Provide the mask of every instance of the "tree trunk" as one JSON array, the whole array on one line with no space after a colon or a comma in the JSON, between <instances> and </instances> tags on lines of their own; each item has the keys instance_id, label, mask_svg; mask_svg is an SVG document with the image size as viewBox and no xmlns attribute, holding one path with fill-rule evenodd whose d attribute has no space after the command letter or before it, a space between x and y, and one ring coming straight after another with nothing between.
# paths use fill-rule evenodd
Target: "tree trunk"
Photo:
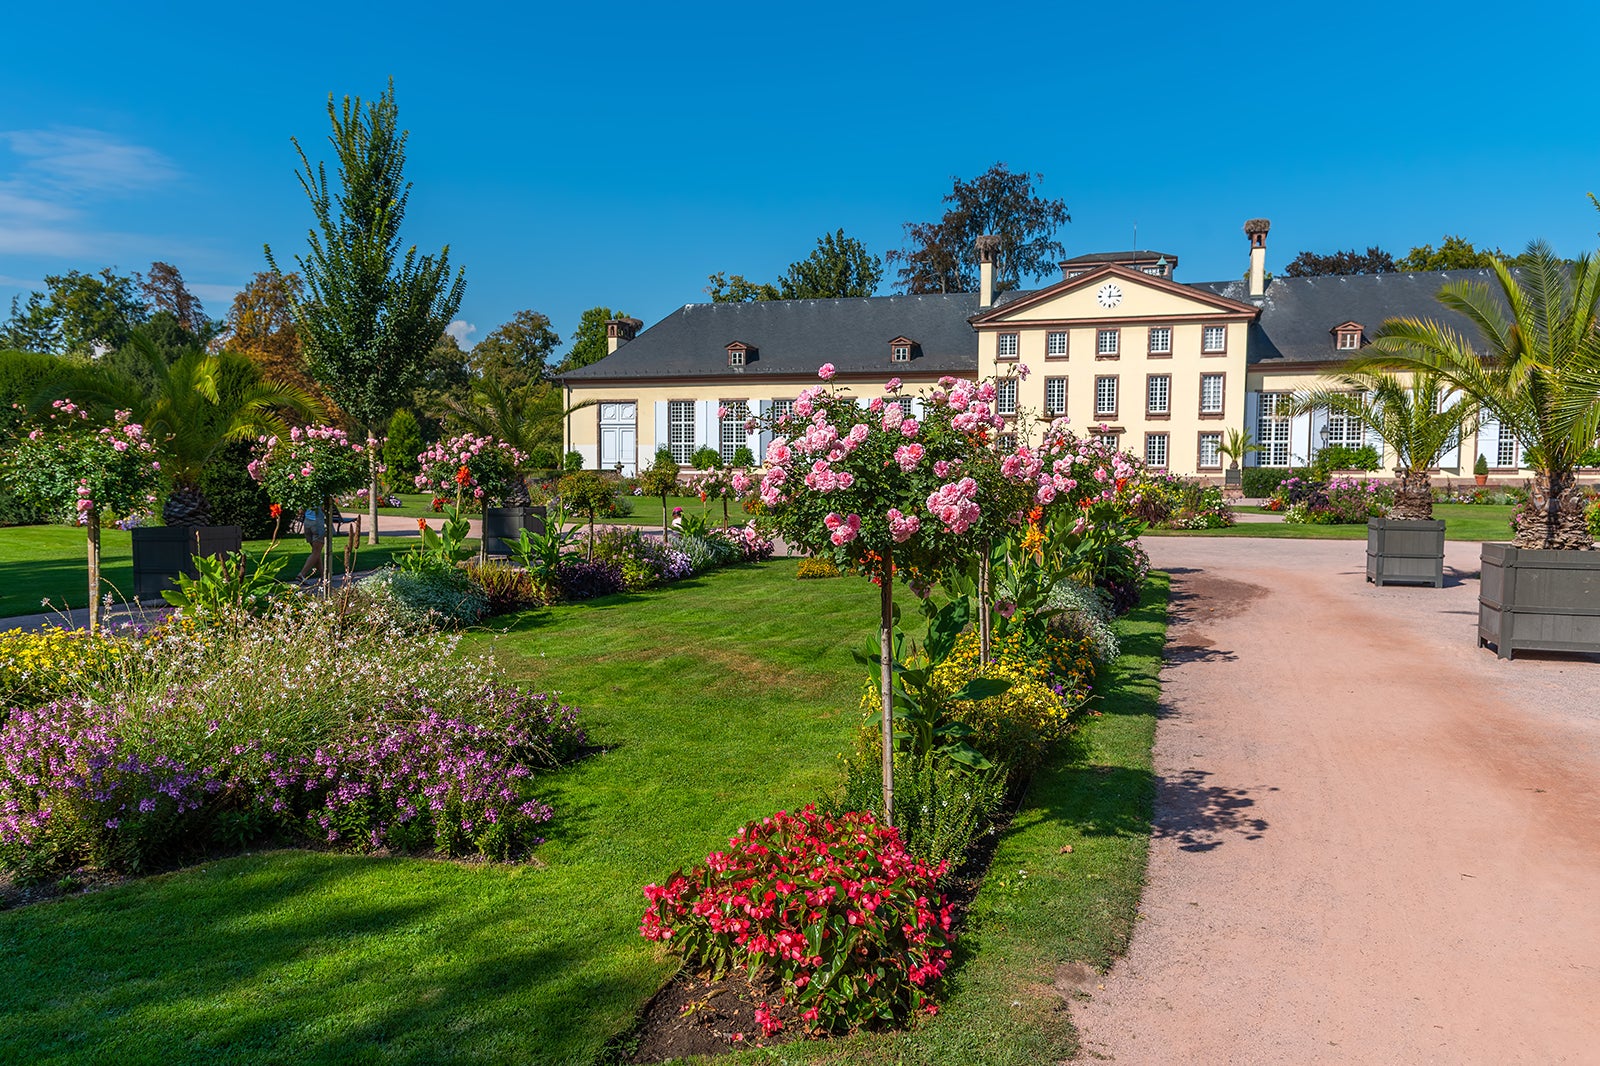
<instances>
[{"instance_id":1,"label":"tree trunk","mask_svg":"<svg viewBox=\"0 0 1600 1066\"><path fill-rule=\"evenodd\" d=\"M880 587L880 691L882 710L882 822L887 826L893 826L893 763L894 743L893 720L893 582L892 557L886 557L882 564Z\"/></svg>"},{"instance_id":2,"label":"tree trunk","mask_svg":"<svg viewBox=\"0 0 1600 1066\"><path fill-rule=\"evenodd\" d=\"M984 667L990 664L992 651L992 625L991 602L992 598L991 552L990 545L985 541L979 563L978 600L978 623L980 642L980 662Z\"/></svg>"},{"instance_id":3,"label":"tree trunk","mask_svg":"<svg viewBox=\"0 0 1600 1066\"><path fill-rule=\"evenodd\" d=\"M369 485L368 512L370 525L367 543L375 546L378 542L378 460L377 441L369 428L367 440L369 471Z\"/></svg>"},{"instance_id":4,"label":"tree trunk","mask_svg":"<svg viewBox=\"0 0 1600 1066\"><path fill-rule=\"evenodd\" d=\"M1390 519L1401 521L1430 520L1433 516L1433 501L1429 476L1425 470L1397 471L1394 502L1387 515Z\"/></svg>"},{"instance_id":5,"label":"tree trunk","mask_svg":"<svg viewBox=\"0 0 1600 1066\"><path fill-rule=\"evenodd\" d=\"M1523 548L1571 550L1593 548L1594 542L1588 529L1584 513L1585 501L1575 475L1570 471L1536 472L1531 489L1528 509L1523 513L1514 538L1515 545Z\"/></svg>"},{"instance_id":6,"label":"tree trunk","mask_svg":"<svg viewBox=\"0 0 1600 1066\"><path fill-rule=\"evenodd\" d=\"M100 618L99 591L101 582L100 553L100 522L97 509L92 506L86 513L87 533L88 599L88 613L89 629L91 633L98 632Z\"/></svg>"},{"instance_id":7,"label":"tree trunk","mask_svg":"<svg viewBox=\"0 0 1600 1066\"><path fill-rule=\"evenodd\" d=\"M323 505L324 535L321 548L322 558L322 584L325 595L331 590L331 569L333 557L332 544L335 528L331 519L334 502L333 497L324 497Z\"/></svg>"}]
</instances>

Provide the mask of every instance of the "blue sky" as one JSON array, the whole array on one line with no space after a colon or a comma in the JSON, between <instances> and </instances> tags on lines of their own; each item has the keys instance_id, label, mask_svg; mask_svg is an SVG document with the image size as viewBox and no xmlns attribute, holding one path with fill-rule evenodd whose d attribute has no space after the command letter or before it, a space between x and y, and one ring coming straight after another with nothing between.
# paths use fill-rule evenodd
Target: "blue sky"
<instances>
[{"instance_id":1,"label":"blue sky","mask_svg":"<svg viewBox=\"0 0 1600 1066\"><path fill-rule=\"evenodd\" d=\"M952 175L975 176L997 160L1044 175L1043 192L1066 200L1074 220L1059 236L1072 254L1139 245L1180 255L1179 281L1239 277L1248 265L1243 219L1271 217L1267 267L1278 271L1296 252L1378 244L1396 254L1451 233L1514 251L1538 235L1569 256L1596 247L1600 220L1584 193L1600 188L1594 69L1600 12L1586 4L1203 4L899 5L376 5L311 7L155 4L20 5L6 14L7 59L0 67L0 302L65 269L143 271L155 258L174 262L214 316L263 261L264 242L286 263L303 248L311 213L294 177L293 135L317 158L327 158L327 94L375 97L394 76L414 187L405 236L427 252L447 243L469 282L457 329L469 345L525 307L545 312L566 339L583 309L600 303L651 320L705 296L706 275L719 269L768 280L838 227L879 253L900 243L902 222L937 218Z\"/></svg>"}]
</instances>

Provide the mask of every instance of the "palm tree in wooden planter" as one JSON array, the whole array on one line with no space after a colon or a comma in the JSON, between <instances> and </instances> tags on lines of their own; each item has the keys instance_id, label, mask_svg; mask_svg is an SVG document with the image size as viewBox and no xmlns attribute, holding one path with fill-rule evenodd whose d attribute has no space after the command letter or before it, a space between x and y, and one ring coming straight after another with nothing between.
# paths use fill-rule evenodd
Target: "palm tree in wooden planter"
<instances>
[{"instance_id":1,"label":"palm tree in wooden planter","mask_svg":"<svg viewBox=\"0 0 1600 1066\"><path fill-rule=\"evenodd\" d=\"M1437 370L1416 371L1408 383L1389 371L1358 367L1337 374L1332 385L1295 396L1290 408L1298 414L1320 408L1354 421L1374 433L1395 456L1395 498L1387 517L1399 521L1421 521L1433 519L1433 500L1429 470L1465 436L1476 430L1478 411L1476 403L1450 396L1450 390Z\"/></svg>"},{"instance_id":2,"label":"palm tree in wooden planter","mask_svg":"<svg viewBox=\"0 0 1600 1066\"><path fill-rule=\"evenodd\" d=\"M1600 554L1587 550L1595 545L1584 516L1585 501L1576 477L1577 464L1600 430L1600 263L1585 256L1570 264L1558 259L1546 243L1534 242L1514 270L1498 259L1493 262L1494 285L1455 281L1442 287L1438 299L1473 325L1478 345L1444 323L1411 318L1388 320L1374 337L1375 359L1392 368L1436 375L1499 421L1502 433L1515 434L1534 473L1529 504L1516 519L1514 543L1485 543L1482 549L1477 644L1493 644L1503 659L1520 649L1600 652Z\"/></svg>"},{"instance_id":3,"label":"palm tree in wooden planter","mask_svg":"<svg viewBox=\"0 0 1600 1066\"><path fill-rule=\"evenodd\" d=\"M1512 434L1521 442L1534 473L1529 512L1516 529L1514 544L1529 549L1582 549L1594 546L1584 518L1585 500L1575 476L1578 460L1600 434L1600 334L1597 330L1597 310L1600 306L1600 263L1584 256L1571 265L1557 258L1547 243L1533 242L1515 272L1499 259L1492 264L1495 286L1472 282L1451 282L1440 289L1438 300L1474 324L1479 344L1437 321L1408 318L1388 320L1374 337L1373 347L1380 353L1363 363L1436 376L1499 421L1502 433Z\"/></svg>"},{"instance_id":4,"label":"palm tree in wooden planter","mask_svg":"<svg viewBox=\"0 0 1600 1066\"><path fill-rule=\"evenodd\" d=\"M1261 445L1255 442L1249 429L1228 429L1222 441L1217 448L1219 456L1230 459L1230 464L1225 475L1225 485L1230 486L1238 485L1242 478L1240 467L1249 454L1263 452Z\"/></svg>"}]
</instances>

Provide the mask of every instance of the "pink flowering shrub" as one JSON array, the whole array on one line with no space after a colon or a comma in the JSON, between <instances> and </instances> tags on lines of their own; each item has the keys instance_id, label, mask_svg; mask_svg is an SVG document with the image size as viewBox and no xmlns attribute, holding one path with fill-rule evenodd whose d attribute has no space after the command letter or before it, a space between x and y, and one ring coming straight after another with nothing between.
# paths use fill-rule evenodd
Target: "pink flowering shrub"
<instances>
[{"instance_id":1,"label":"pink flowering shrub","mask_svg":"<svg viewBox=\"0 0 1600 1066\"><path fill-rule=\"evenodd\" d=\"M416 457L422 469L413 479L417 490L452 497L461 489L465 496L482 504L497 506L502 504L518 468L527 462L527 456L510 444L490 437L466 433L432 445ZM458 477L462 467L469 472L465 482Z\"/></svg>"},{"instance_id":2,"label":"pink flowering shrub","mask_svg":"<svg viewBox=\"0 0 1600 1066\"><path fill-rule=\"evenodd\" d=\"M261 484L271 501L291 510L322 508L326 500L356 490L368 479L368 457L362 444L352 441L342 429L330 426L294 427L285 435L258 438L255 458L246 466L250 476Z\"/></svg>"},{"instance_id":3,"label":"pink flowering shrub","mask_svg":"<svg viewBox=\"0 0 1600 1066\"><path fill-rule=\"evenodd\" d=\"M648 885L640 932L718 978L736 968L780 982L783 1004L793 1005L812 1032L828 1032L884 1023L902 1023L918 1012L936 1013L938 987L952 953L951 908L935 889L946 865L930 866L909 855L897 832L856 811L829 818L810 806L796 814L782 812L742 827L727 846L687 873L677 871L662 885ZM771 1036L783 1024L768 1004L762 1004L765 1034Z\"/></svg>"},{"instance_id":4,"label":"pink flowering shrub","mask_svg":"<svg viewBox=\"0 0 1600 1066\"><path fill-rule=\"evenodd\" d=\"M0 475L21 496L57 520L85 524L91 511L103 519L126 517L154 507L164 482L158 445L126 411L117 411L110 424L96 425L87 411L70 400L55 400L43 423L9 446L0 467Z\"/></svg>"}]
</instances>

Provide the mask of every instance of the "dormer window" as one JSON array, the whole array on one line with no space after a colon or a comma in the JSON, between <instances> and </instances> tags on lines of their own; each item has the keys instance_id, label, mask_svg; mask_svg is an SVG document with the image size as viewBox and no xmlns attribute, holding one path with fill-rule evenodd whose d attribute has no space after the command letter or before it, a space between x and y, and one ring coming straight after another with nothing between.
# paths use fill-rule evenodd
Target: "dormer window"
<instances>
[{"instance_id":1,"label":"dormer window","mask_svg":"<svg viewBox=\"0 0 1600 1066\"><path fill-rule=\"evenodd\" d=\"M911 361L914 344L909 338L902 336L894 339L890 342L892 363L907 363Z\"/></svg>"},{"instance_id":2,"label":"dormer window","mask_svg":"<svg viewBox=\"0 0 1600 1066\"><path fill-rule=\"evenodd\" d=\"M1363 335L1363 325L1352 321L1341 324L1333 328L1336 350L1341 351L1358 351L1362 345Z\"/></svg>"},{"instance_id":3,"label":"dormer window","mask_svg":"<svg viewBox=\"0 0 1600 1066\"><path fill-rule=\"evenodd\" d=\"M727 345L728 366L732 368L743 368L753 355L753 348L741 342L734 342Z\"/></svg>"}]
</instances>

